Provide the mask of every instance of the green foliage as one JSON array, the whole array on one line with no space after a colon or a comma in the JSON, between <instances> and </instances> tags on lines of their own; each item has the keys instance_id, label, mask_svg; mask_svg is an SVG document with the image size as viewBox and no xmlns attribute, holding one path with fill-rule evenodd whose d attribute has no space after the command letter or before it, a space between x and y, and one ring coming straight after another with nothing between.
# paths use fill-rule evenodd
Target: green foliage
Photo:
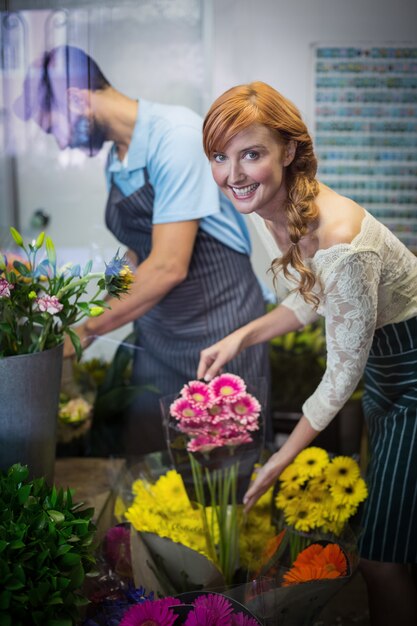
<instances>
[{"instance_id":1,"label":"green foliage","mask_svg":"<svg viewBox=\"0 0 417 626\"><path fill-rule=\"evenodd\" d=\"M81 504L73 504L71 492L48 487L43 478L29 481L27 468L16 463L5 473L0 473L0 626L73 626L79 617L78 608L87 602L80 592L85 576L95 563L93 540L95 528L92 522L93 509L83 509Z\"/></svg>"},{"instance_id":2,"label":"green foliage","mask_svg":"<svg viewBox=\"0 0 417 626\"><path fill-rule=\"evenodd\" d=\"M15 228L10 228L14 243L21 248L24 256L20 257L12 254L0 255L0 357L31 353L46 350L54 347L62 342L66 333L70 338L79 359L81 355L81 345L78 337L71 327L85 317L94 317L100 315L107 306L104 300L98 298L103 291L116 297L127 291L133 279L133 275L124 257L115 256L104 273L91 273L91 262L87 263L83 270L77 265L67 265L62 268L57 268L55 247L51 239L41 232L36 241L25 245L22 237ZM93 297L87 296L87 287L93 280L96 285L96 291ZM39 254L44 256L38 263L37 258Z\"/></svg>"},{"instance_id":3,"label":"green foliage","mask_svg":"<svg viewBox=\"0 0 417 626\"><path fill-rule=\"evenodd\" d=\"M300 331L296 331L273 339L270 343L270 351L272 402L272 410L295 412L299 412L303 403L313 392L319 383L324 373L326 365L326 345L323 325L320 321L306 326Z\"/></svg>"}]
</instances>

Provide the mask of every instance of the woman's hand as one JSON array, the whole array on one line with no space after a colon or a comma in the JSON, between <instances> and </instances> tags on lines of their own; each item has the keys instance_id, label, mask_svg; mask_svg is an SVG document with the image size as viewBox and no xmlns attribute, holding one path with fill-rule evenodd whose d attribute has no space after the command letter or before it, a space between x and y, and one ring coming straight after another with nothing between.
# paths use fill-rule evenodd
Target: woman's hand
<instances>
[{"instance_id":1,"label":"woman's hand","mask_svg":"<svg viewBox=\"0 0 417 626\"><path fill-rule=\"evenodd\" d=\"M283 471L294 459L297 455L315 439L319 432L312 427L304 415L300 419L287 440L279 450L273 454L263 467L259 470L253 483L245 494L243 501L246 513L277 479Z\"/></svg>"},{"instance_id":2,"label":"woman's hand","mask_svg":"<svg viewBox=\"0 0 417 626\"><path fill-rule=\"evenodd\" d=\"M256 502L275 482L285 468L285 464L281 463L279 451L271 456L269 460L259 470L254 481L244 496L243 500L245 512L248 512L250 509Z\"/></svg>"},{"instance_id":3,"label":"woman's hand","mask_svg":"<svg viewBox=\"0 0 417 626\"><path fill-rule=\"evenodd\" d=\"M197 372L197 378L209 381L220 372L223 366L237 356L244 346L242 344L242 337L238 330L218 342L201 351L200 355L200 359Z\"/></svg>"}]
</instances>

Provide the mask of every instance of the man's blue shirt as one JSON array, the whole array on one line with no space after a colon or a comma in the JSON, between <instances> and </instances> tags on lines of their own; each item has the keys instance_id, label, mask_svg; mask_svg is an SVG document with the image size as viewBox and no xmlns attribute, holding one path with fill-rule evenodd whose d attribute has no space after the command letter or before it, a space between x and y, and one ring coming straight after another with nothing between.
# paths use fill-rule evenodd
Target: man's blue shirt
<instances>
[{"instance_id":1,"label":"man's blue shirt","mask_svg":"<svg viewBox=\"0 0 417 626\"><path fill-rule=\"evenodd\" d=\"M210 166L202 147L202 118L187 107L159 104L140 99L137 120L126 157L126 161L120 163L114 144L110 151L106 171L108 186L113 181L125 196L129 196L145 184L145 167L154 191L153 224L159 224L199 219L201 229L232 249L250 255L251 251L250 236L244 219L234 208L230 201L220 192L212 177Z\"/></svg>"}]
</instances>

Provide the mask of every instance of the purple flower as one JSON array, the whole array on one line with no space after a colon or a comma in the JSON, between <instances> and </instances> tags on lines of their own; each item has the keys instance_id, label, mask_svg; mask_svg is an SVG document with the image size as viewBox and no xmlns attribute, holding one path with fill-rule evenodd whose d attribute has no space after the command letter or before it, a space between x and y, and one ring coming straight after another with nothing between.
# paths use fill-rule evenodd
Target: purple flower
<instances>
[{"instance_id":1,"label":"purple flower","mask_svg":"<svg viewBox=\"0 0 417 626\"><path fill-rule=\"evenodd\" d=\"M130 565L130 531L126 528L122 526L116 526L109 529L104 537L103 548L104 555L111 568L115 569L121 559Z\"/></svg>"},{"instance_id":2,"label":"purple flower","mask_svg":"<svg viewBox=\"0 0 417 626\"><path fill-rule=\"evenodd\" d=\"M0 298L4 297L5 298L10 298L11 293L10 292L13 288L14 290L14 285L10 283L5 279L1 277L0 282Z\"/></svg>"},{"instance_id":3,"label":"purple flower","mask_svg":"<svg viewBox=\"0 0 417 626\"><path fill-rule=\"evenodd\" d=\"M63 309L63 305L61 304L56 296L45 295L37 298L35 301L40 311L49 313L50 315L54 315L58 313Z\"/></svg>"},{"instance_id":4,"label":"purple flower","mask_svg":"<svg viewBox=\"0 0 417 626\"><path fill-rule=\"evenodd\" d=\"M205 594L194 600L194 610L189 613L184 626L230 626L230 617L233 609L229 600L225 597L219 594Z\"/></svg>"},{"instance_id":5,"label":"purple flower","mask_svg":"<svg viewBox=\"0 0 417 626\"><path fill-rule=\"evenodd\" d=\"M119 626L173 626L177 617L169 607L180 604L180 601L172 597L168 597L160 600L154 601L149 600L133 606L125 613Z\"/></svg>"}]
</instances>

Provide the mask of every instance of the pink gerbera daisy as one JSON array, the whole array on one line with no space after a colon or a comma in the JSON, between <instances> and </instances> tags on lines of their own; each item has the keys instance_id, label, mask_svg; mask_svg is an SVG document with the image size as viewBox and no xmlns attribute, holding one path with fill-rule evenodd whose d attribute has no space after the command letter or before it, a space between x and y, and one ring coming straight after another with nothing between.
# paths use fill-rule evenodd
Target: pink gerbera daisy
<instances>
[{"instance_id":1,"label":"pink gerbera daisy","mask_svg":"<svg viewBox=\"0 0 417 626\"><path fill-rule=\"evenodd\" d=\"M216 435L207 434L205 435L198 436L191 440L187 445L187 450L190 452L208 452L214 449L225 445L224 439Z\"/></svg>"},{"instance_id":2,"label":"pink gerbera daisy","mask_svg":"<svg viewBox=\"0 0 417 626\"><path fill-rule=\"evenodd\" d=\"M230 616L233 610L230 601L225 597L219 594L209 594L198 597L194 602L194 610L189 613L184 626L230 626Z\"/></svg>"},{"instance_id":3,"label":"pink gerbera daisy","mask_svg":"<svg viewBox=\"0 0 417 626\"><path fill-rule=\"evenodd\" d=\"M247 393L246 393L229 405L232 413L239 417L258 417L261 410L261 406L257 399L253 396Z\"/></svg>"},{"instance_id":4,"label":"pink gerbera daisy","mask_svg":"<svg viewBox=\"0 0 417 626\"><path fill-rule=\"evenodd\" d=\"M208 407L212 404L214 400L212 391L207 383L199 381L190 381L182 388L181 392L181 396L193 403L200 408L204 409Z\"/></svg>"},{"instance_id":5,"label":"pink gerbera daisy","mask_svg":"<svg viewBox=\"0 0 417 626\"><path fill-rule=\"evenodd\" d=\"M210 424L217 424L226 420L230 419L231 415L231 412L228 404L215 404L210 407L208 407L207 411L210 418Z\"/></svg>"},{"instance_id":6,"label":"pink gerbera daisy","mask_svg":"<svg viewBox=\"0 0 417 626\"><path fill-rule=\"evenodd\" d=\"M170 412L173 417L180 421L184 419L186 420L189 419L198 420L199 418L203 418L206 414L204 410L198 407L192 402L188 399L180 397L176 400L170 405Z\"/></svg>"},{"instance_id":7,"label":"pink gerbera daisy","mask_svg":"<svg viewBox=\"0 0 417 626\"><path fill-rule=\"evenodd\" d=\"M124 615L119 626L174 626L177 617L169 607L180 604L179 600L170 597L155 601L147 600L139 604L132 606Z\"/></svg>"},{"instance_id":8,"label":"pink gerbera daisy","mask_svg":"<svg viewBox=\"0 0 417 626\"><path fill-rule=\"evenodd\" d=\"M226 403L234 402L244 394L246 390L245 382L239 376L232 374L221 374L213 379L209 384L210 387L217 401L222 401Z\"/></svg>"}]
</instances>

